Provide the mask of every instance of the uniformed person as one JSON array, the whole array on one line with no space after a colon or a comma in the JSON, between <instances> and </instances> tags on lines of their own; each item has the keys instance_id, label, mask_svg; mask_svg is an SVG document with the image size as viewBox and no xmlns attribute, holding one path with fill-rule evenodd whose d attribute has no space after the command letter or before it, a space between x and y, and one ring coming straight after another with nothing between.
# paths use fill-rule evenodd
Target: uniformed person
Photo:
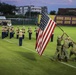
<instances>
[{"instance_id":1,"label":"uniformed person","mask_svg":"<svg viewBox=\"0 0 76 75\"><path fill-rule=\"evenodd\" d=\"M76 60L76 44L74 42L70 42L69 45L70 47L71 45L70 51L70 55L68 56L72 57L70 56L75 55L75 59L73 60Z\"/></svg>"},{"instance_id":2,"label":"uniformed person","mask_svg":"<svg viewBox=\"0 0 76 75\"><path fill-rule=\"evenodd\" d=\"M12 28L10 26L9 30L10 36L10 40L12 37Z\"/></svg>"},{"instance_id":3,"label":"uniformed person","mask_svg":"<svg viewBox=\"0 0 76 75\"><path fill-rule=\"evenodd\" d=\"M15 32L14 31L14 27L12 25L12 37L14 37Z\"/></svg>"},{"instance_id":4,"label":"uniformed person","mask_svg":"<svg viewBox=\"0 0 76 75\"><path fill-rule=\"evenodd\" d=\"M67 62L69 58L68 50L69 48L69 44L70 42L69 37L67 37L64 39L63 48L64 56L64 60Z\"/></svg>"},{"instance_id":5,"label":"uniformed person","mask_svg":"<svg viewBox=\"0 0 76 75\"><path fill-rule=\"evenodd\" d=\"M29 40L31 40L32 32L32 30L30 26L28 29L29 36Z\"/></svg>"},{"instance_id":6,"label":"uniformed person","mask_svg":"<svg viewBox=\"0 0 76 75\"><path fill-rule=\"evenodd\" d=\"M6 27L2 26L2 39L6 38L5 37L5 28Z\"/></svg>"},{"instance_id":7,"label":"uniformed person","mask_svg":"<svg viewBox=\"0 0 76 75\"><path fill-rule=\"evenodd\" d=\"M53 42L54 34L55 33L52 33L51 38L51 42Z\"/></svg>"},{"instance_id":8,"label":"uniformed person","mask_svg":"<svg viewBox=\"0 0 76 75\"><path fill-rule=\"evenodd\" d=\"M9 26L7 26L7 37L9 34Z\"/></svg>"},{"instance_id":9,"label":"uniformed person","mask_svg":"<svg viewBox=\"0 0 76 75\"><path fill-rule=\"evenodd\" d=\"M19 36L19 31L20 31L19 27L17 27L16 32L16 37L18 40Z\"/></svg>"},{"instance_id":10,"label":"uniformed person","mask_svg":"<svg viewBox=\"0 0 76 75\"><path fill-rule=\"evenodd\" d=\"M8 28L9 27L5 26L5 37L9 36L8 35Z\"/></svg>"},{"instance_id":11,"label":"uniformed person","mask_svg":"<svg viewBox=\"0 0 76 75\"><path fill-rule=\"evenodd\" d=\"M25 32L25 27L23 25L22 29L23 37L24 40L25 34L24 36Z\"/></svg>"},{"instance_id":12,"label":"uniformed person","mask_svg":"<svg viewBox=\"0 0 76 75\"><path fill-rule=\"evenodd\" d=\"M36 27L34 32L36 32L36 40L37 40L39 28L37 27Z\"/></svg>"},{"instance_id":13,"label":"uniformed person","mask_svg":"<svg viewBox=\"0 0 76 75\"><path fill-rule=\"evenodd\" d=\"M4 26L4 38L7 37L7 26Z\"/></svg>"},{"instance_id":14,"label":"uniformed person","mask_svg":"<svg viewBox=\"0 0 76 75\"><path fill-rule=\"evenodd\" d=\"M55 56L56 59L61 60L61 50L63 37L64 33L63 32L62 36L58 36L57 39L57 46Z\"/></svg>"},{"instance_id":15,"label":"uniformed person","mask_svg":"<svg viewBox=\"0 0 76 75\"><path fill-rule=\"evenodd\" d=\"M22 46L22 42L23 36L22 30L20 30L19 33L19 46Z\"/></svg>"}]
</instances>

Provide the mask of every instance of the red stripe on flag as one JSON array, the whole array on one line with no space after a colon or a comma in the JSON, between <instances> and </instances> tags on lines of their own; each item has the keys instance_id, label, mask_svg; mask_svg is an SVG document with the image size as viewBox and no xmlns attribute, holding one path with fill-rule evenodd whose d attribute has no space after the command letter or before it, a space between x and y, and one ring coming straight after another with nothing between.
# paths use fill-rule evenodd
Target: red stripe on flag
<instances>
[{"instance_id":1,"label":"red stripe on flag","mask_svg":"<svg viewBox=\"0 0 76 75\"><path fill-rule=\"evenodd\" d=\"M43 39L42 47L40 51L40 54L41 56L48 43L50 39L51 34L52 36L53 28L52 29L53 25L54 22L53 21L49 27L51 28L47 30L45 31L46 33L44 38L43 36L44 41ZM48 28L48 27L47 26L47 28ZM51 29L51 32L50 30ZM49 35L49 36L48 37L48 35Z\"/></svg>"},{"instance_id":2,"label":"red stripe on flag","mask_svg":"<svg viewBox=\"0 0 76 75\"><path fill-rule=\"evenodd\" d=\"M52 34L51 33L50 38L49 36L47 43L46 41L46 45L45 45L43 50L40 51L42 51L40 55L42 55L49 41ZM53 30L52 33L54 30L53 28ZM55 26L54 27L55 29Z\"/></svg>"},{"instance_id":3,"label":"red stripe on flag","mask_svg":"<svg viewBox=\"0 0 76 75\"><path fill-rule=\"evenodd\" d=\"M42 55L50 39L55 27L56 26L54 21L53 20L49 20L47 25L45 29L44 30L43 32L40 28L39 30L38 39L37 37L36 45L36 49L40 56L41 55Z\"/></svg>"},{"instance_id":4,"label":"red stripe on flag","mask_svg":"<svg viewBox=\"0 0 76 75\"><path fill-rule=\"evenodd\" d=\"M47 40L48 33L49 35L48 29L50 26L51 21L50 21L45 30L43 33L43 37L42 44L41 43L42 47L39 52L40 53L43 47L43 43L44 45L46 38ZM49 29L49 31L50 31L50 30Z\"/></svg>"},{"instance_id":5,"label":"red stripe on flag","mask_svg":"<svg viewBox=\"0 0 76 75\"><path fill-rule=\"evenodd\" d=\"M38 52L41 47L40 45L42 41L42 31L43 30L39 29L39 35L38 33L37 43L36 41L37 45L36 48L37 50Z\"/></svg>"}]
</instances>

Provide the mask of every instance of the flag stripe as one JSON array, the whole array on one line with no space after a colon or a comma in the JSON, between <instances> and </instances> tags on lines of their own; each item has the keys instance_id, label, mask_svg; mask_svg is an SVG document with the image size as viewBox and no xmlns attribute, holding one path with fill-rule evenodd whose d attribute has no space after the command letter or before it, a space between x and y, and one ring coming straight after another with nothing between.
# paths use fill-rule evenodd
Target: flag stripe
<instances>
[{"instance_id":1,"label":"flag stripe","mask_svg":"<svg viewBox=\"0 0 76 75\"><path fill-rule=\"evenodd\" d=\"M46 47L49 41L52 34L50 32L48 38L49 39L47 39L45 44L43 46L40 54L41 56ZM52 33L54 30L53 28ZM55 29L55 26L54 27Z\"/></svg>"},{"instance_id":2,"label":"flag stripe","mask_svg":"<svg viewBox=\"0 0 76 75\"><path fill-rule=\"evenodd\" d=\"M44 30L43 37L43 39L44 37L43 42L45 38L48 34L48 32L51 28L51 25L53 24L50 24L51 23L53 22L51 20L50 23L49 24L49 25L46 26L46 30Z\"/></svg>"},{"instance_id":3,"label":"flag stripe","mask_svg":"<svg viewBox=\"0 0 76 75\"><path fill-rule=\"evenodd\" d=\"M41 46L40 45L42 41L41 36L42 38L42 32L40 28L39 32L38 36L39 34L38 38L37 42L38 40L37 45L37 50L38 48L38 51Z\"/></svg>"},{"instance_id":4,"label":"flag stripe","mask_svg":"<svg viewBox=\"0 0 76 75\"><path fill-rule=\"evenodd\" d=\"M43 52L46 46L50 39L50 36L53 34L50 34L54 31L52 30L54 26L51 26L51 31L49 30L47 35L46 36L44 41L43 42L41 51L40 49L40 54ZM53 21L53 23L54 23L54 22Z\"/></svg>"},{"instance_id":5,"label":"flag stripe","mask_svg":"<svg viewBox=\"0 0 76 75\"><path fill-rule=\"evenodd\" d=\"M47 36L48 38L48 34L52 31L50 29L52 28L52 24L49 24L49 28L48 26L46 31L45 32L45 36L44 34L43 41L44 41L43 44L47 38L48 40ZM52 23L52 22L51 21L51 23Z\"/></svg>"},{"instance_id":6,"label":"flag stripe","mask_svg":"<svg viewBox=\"0 0 76 75\"><path fill-rule=\"evenodd\" d=\"M39 52L40 48L41 49L42 37L42 33L43 33L41 29L40 30L40 31L38 39L37 51Z\"/></svg>"},{"instance_id":7,"label":"flag stripe","mask_svg":"<svg viewBox=\"0 0 76 75\"><path fill-rule=\"evenodd\" d=\"M38 41L39 45L41 45L38 40L42 41L43 39L42 39L43 36L40 38L40 37L38 37L38 40L37 41ZM39 36L43 34L39 34ZM41 31L40 31L41 32ZM41 40L40 40L41 39Z\"/></svg>"},{"instance_id":8,"label":"flag stripe","mask_svg":"<svg viewBox=\"0 0 76 75\"><path fill-rule=\"evenodd\" d=\"M40 55L42 55L50 39L56 25L54 21L49 18L47 14L43 12L42 15L41 22L40 20L39 30L38 37L36 42L36 46L35 47L37 51L39 54Z\"/></svg>"},{"instance_id":9,"label":"flag stripe","mask_svg":"<svg viewBox=\"0 0 76 75\"><path fill-rule=\"evenodd\" d=\"M44 33L43 34L42 46L43 48L43 45L46 39L48 34L49 34L48 31L49 30L51 21L50 21L48 25L47 27L46 25L46 29ZM41 49L42 49L42 48L41 47Z\"/></svg>"},{"instance_id":10,"label":"flag stripe","mask_svg":"<svg viewBox=\"0 0 76 75\"><path fill-rule=\"evenodd\" d=\"M37 40L38 41L39 40L39 36L38 37L36 41L35 49L38 50L36 48L38 44ZM40 29L39 27L38 34L39 35L39 33Z\"/></svg>"},{"instance_id":11,"label":"flag stripe","mask_svg":"<svg viewBox=\"0 0 76 75\"><path fill-rule=\"evenodd\" d=\"M49 42L50 36L48 36L48 33L49 35L52 35L52 32L53 32L55 26L54 26L54 22L51 19L49 25L46 27L45 32L43 33L43 39L40 40L40 41L43 41L39 43L39 46L38 46L38 52L39 54L42 55L43 52L46 46L47 46L47 43ZM41 37L38 38L40 39ZM42 45L40 46L40 45ZM50 29L51 29L51 30ZM40 47L40 48L39 48Z\"/></svg>"}]
</instances>

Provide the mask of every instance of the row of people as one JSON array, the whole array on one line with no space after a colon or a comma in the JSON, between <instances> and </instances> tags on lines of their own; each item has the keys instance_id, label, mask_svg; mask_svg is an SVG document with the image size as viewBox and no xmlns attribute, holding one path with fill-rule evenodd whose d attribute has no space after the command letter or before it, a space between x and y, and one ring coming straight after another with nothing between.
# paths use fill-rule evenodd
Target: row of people
<instances>
[{"instance_id":1,"label":"row of people","mask_svg":"<svg viewBox=\"0 0 76 75\"><path fill-rule=\"evenodd\" d=\"M14 38L14 27L12 25L11 27L7 26L2 26L2 39L3 39L8 36L9 32L10 34L10 40L13 36Z\"/></svg>"},{"instance_id":2,"label":"row of people","mask_svg":"<svg viewBox=\"0 0 76 75\"><path fill-rule=\"evenodd\" d=\"M15 33L15 30L13 26L2 26L2 39L3 39L9 35L10 39L15 36L14 35L16 32L16 38L18 39L19 38L19 34L20 28L18 26ZM29 40L31 40L32 32L32 31L31 27L29 27L27 32L29 33ZM25 34L25 27L23 26L21 30L22 30L23 38L24 40ZM36 38L37 40L38 32L38 27L36 27L34 32L36 32Z\"/></svg>"},{"instance_id":3,"label":"row of people","mask_svg":"<svg viewBox=\"0 0 76 75\"><path fill-rule=\"evenodd\" d=\"M19 46L22 46L22 39L24 39L24 35L25 31L24 26L21 31L18 27L16 31L17 31L17 40L19 37ZM31 40L32 30L30 26L28 29L29 36L29 40ZM38 33L38 28L35 28L36 35L36 39L37 39Z\"/></svg>"}]
</instances>

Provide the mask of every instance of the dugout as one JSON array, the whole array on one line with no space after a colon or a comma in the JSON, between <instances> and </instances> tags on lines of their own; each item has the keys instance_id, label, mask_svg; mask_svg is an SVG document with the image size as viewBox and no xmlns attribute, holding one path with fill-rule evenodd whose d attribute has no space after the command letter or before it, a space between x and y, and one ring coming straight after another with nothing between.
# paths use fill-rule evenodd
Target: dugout
<instances>
[{"instance_id":1,"label":"dugout","mask_svg":"<svg viewBox=\"0 0 76 75\"><path fill-rule=\"evenodd\" d=\"M9 24L7 23L11 24L11 20L7 20L5 16L0 16L0 25L4 25L5 26Z\"/></svg>"},{"instance_id":2,"label":"dugout","mask_svg":"<svg viewBox=\"0 0 76 75\"><path fill-rule=\"evenodd\" d=\"M8 25L9 22L11 25L11 20L0 20L0 25L4 25L4 26Z\"/></svg>"}]
</instances>

